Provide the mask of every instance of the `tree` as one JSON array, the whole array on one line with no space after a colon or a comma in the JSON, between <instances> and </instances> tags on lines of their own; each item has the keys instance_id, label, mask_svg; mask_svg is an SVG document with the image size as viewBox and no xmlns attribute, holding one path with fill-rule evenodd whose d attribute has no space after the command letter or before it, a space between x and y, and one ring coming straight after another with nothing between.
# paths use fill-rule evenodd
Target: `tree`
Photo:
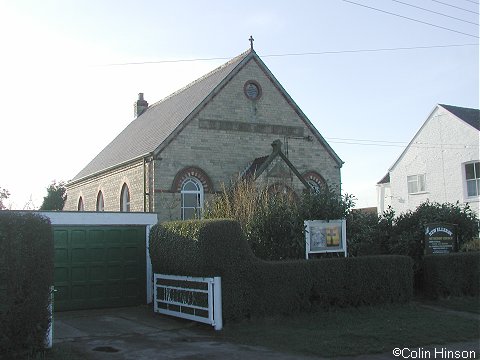
<instances>
[{"instance_id":1,"label":"tree","mask_svg":"<svg viewBox=\"0 0 480 360\"><path fill-rule=\"evenodd\" d=\"M0 210L4 210L8 208L6 206L4 202L4 201L8 199L10 195L9 191L5 189L0 187Z\"/></svg>"},{"instance_id":2,"label":"tree","mask_svg":"<svg viewBox=\"0 0 480 360\"><path fill-rule=\"evenodd\" d=\"M45 196L42 204L39 210L62 210L64 206L67 197L65 183L61 181L57 183L55 180L47 187L47 196Z\"/></svg>"}]
</instances>

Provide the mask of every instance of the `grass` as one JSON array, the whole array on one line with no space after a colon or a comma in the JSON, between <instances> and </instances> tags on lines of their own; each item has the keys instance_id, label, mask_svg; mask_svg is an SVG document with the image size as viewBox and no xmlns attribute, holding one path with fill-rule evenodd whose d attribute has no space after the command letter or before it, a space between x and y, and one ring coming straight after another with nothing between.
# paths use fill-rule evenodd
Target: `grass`
<instances>
[{"instance_id":1,"label":"grass","mask_svg":"<svg viewBox=\"0 0 480 360\"><path fill-rule=\"evenodd\" d=\"M451 310L468 312L476 314L480 314L480 297L466 296L464 297L457 297L441 298L434 301L424 301L425 304L443 307Z\"/></svg>"},{"instance_id":2,"label":"grass","mask_svg":"<svg viewBox=\"0 0 480 360\"><path fill-rule=\"evenodd\" d=\"M474 340L480 338L480 330L478 321L429 309L414 304L393 306L350 308L324 312L319 312L308 314L299 314L293 317L278 317L244 322L236 324L228 324L222 333L218 336L224 340L251 345L264 346L278 351L327 357L344 356L388 352L397 347L411 347Z\"/></svg>"}]
</instances>

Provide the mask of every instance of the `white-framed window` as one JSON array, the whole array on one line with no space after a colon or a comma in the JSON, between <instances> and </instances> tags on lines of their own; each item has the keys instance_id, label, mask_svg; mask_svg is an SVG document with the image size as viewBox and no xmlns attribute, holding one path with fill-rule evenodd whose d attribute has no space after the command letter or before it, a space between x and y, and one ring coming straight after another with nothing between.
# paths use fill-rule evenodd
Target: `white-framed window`
<instances>
[{"instance_id":1,"label":"white-framed window","mask_svg":"<svg viewBox=\"0 0 480 360\"><path fill-rule=\"evenodd\" d=\"M130 196L129 189L126 183L124 183L122 187L120 198L120 211L123 212L130 212Z\"/></svg>"},{"instance_id":2,"label":"white-framed window","mask_svg":"<svg viewBox=\"0 0 480 360\"><path fill-rule=\"evenodd\" d=\"M81 195L78 201L77 210L80 211L84 211L84 204L82 196Z\"/></svg>"},{"instance_id":3,"label":"white-framed window","mask_svg":"<svg viewBox=\"0 0 480 360\"><path fill-rule=\"evenodd\" d=\"M467 197L476 197L480 195L480 161L473 162L464 164L465 176L466 187L467 193Z\"/></svg>"},{"instance_id":4,"label":"white-framed window","mask_svg":"<svg viewBox=\"0 0 480 360\"><path fill-rule=\"evenodd\" d=\"M181 187L181 216L182 220L185 220L199 218L201 217L201 212L203 208L203 200L204 194L203 187L200 181L195 178L191 177L184 180Z\"/></svg>"},{"instance_id":5,"label":"white-framed window","mask_svg":"<svg viewBox=\"0 0 480 360\"><path fill-rule=\"evenodd\" d=\"M407 176L408 194L412 194L424 192L426 191L426 185L425 174L416 174L418 175L413 175Z\"/></svg>"},{"instance_id":6,"label":"white-framed window","mask_svg":"<svg viewBox=\"0 0 480 360\"><path fill-rule=\"evenodd\" d=\"M96 211L104 211L104 199L102 191L99 191L98 196L97 194Z\"/></svg>"}]
</instances>

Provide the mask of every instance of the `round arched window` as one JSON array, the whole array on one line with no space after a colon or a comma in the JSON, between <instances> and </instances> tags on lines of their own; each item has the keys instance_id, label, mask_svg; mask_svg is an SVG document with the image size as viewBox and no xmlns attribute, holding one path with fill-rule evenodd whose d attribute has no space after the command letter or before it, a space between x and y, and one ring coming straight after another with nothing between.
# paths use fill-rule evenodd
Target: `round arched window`
<instances>
[{"instance_id":1,"label":"round arched window","mask_svg":"<svg viewBox=\"0 0 480 360\"><path fill-rule=\"evenodd\" d=\"M99 191L98 195L97 196L96 211L104 211L104 199L102 191Z\"/></svg>"},{"instance_id":2,"label":"round arched window","mask_svg":"<svg viewBox=\"0 0 480 360\"><path fill-rule=\"evenodd\" d=\"M120 211L123 212L129 212L130 210L130 198L129 189L126 183L122 185L122 187L120 199Z\"/></svg>"},{"instance_id":3,"label":"round arched window","mask_svg":"<svg viewBox=\"0 0 480 360\"><path fill-rule=\"evenodd\" d=\"M203 208L203 187L201 183L198 179L190 177L184 180L182 184L181 191L181 214L182 220L193 219L201 217L201 212Z\"/></svg>"},{"instance_id":4,"label":"round arched window","mask_svg":"<svg viewBox=\"0 0 480 360\"><path fill-rule=\"evenodd\" d=\"M83 198L80 196L77 207L78 212L79 211L84 211L84 205Z\"/></svg>"}]
</instances>

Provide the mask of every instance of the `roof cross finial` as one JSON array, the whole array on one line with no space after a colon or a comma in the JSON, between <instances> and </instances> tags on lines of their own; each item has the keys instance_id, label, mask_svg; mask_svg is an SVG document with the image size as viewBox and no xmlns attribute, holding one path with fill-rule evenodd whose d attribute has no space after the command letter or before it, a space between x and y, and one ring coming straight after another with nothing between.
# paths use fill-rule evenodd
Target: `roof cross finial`
<instances>
[{"instance_id":1,"label":"roof cross finial","mask_svg":"<svg viewBox=\"0 0 480 360\"><path fill-rule=\"evenodd\" d=\"M250 43L251 50L253 51L253 45L254 39L252 35L251 35L249 39Z\"/></svg>"}]
</instances>

